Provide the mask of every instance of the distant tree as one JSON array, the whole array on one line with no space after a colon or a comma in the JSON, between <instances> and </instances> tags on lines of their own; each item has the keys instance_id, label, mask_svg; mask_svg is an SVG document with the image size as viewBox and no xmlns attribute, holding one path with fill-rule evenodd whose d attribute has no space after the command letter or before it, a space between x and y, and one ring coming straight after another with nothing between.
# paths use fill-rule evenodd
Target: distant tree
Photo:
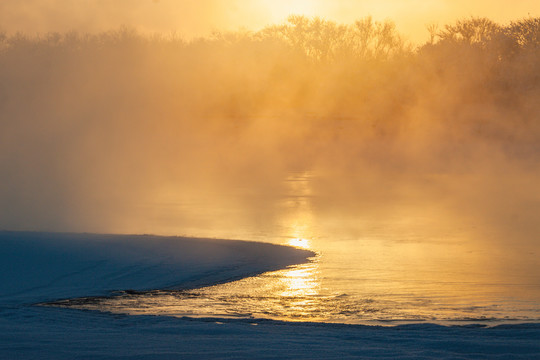
<instances>
[{"instance_id":1,"label":"distant tree","mask_svg":"<svg viewBox=\"0 0 540 360\"><path fill-rule=\"evenodd\" d=\"M405 43L403 39L398 33L393 22L389 21L379 22L373 21L372 17L366 17L355 22L351 30L353 35L356 56L363 58L368 58L382 60L387 59L395 55L400 55L410 50Z\"/></svg>"},{"instance_id":2,"label":"distant tree","mask_svg":"<svg viewBox=\"0 0 540 360\"><path fill-rule=\"evenodd\" d=\"M520 48L525 49L538 49L540 46L540 18L534 18L530 17L522 20L511 22L509 26L504 29L505 34L511 38Z\"/></svg>"},{"instance_id":3,"label":"distant tree","mask_svg":"<svg viewBox=\"0 0 540 360\"><path fill-rule=\"evenodd\" d=\"M502 31L502 27L488 18L484 18L472 17L472 18L458 21L453 25L446 25L445 28L438 33L441 42L447 42L460 43L463 44L485 46L492 40L496 38Z\"/></svg>"},{"instance_id":4,"label":"distant tree","mask_svg":"<svg viewBox=\"0 0 540 360\"><path fill-rule=\"evenodd\" d=\"M317 62L323 62L335 59L340 52L347 29L346 25L338 25L334 22L324 20L318 17L312 18L297 15L293 15L288 18L286 23L281 25L267 27L260 33L266 37L273 37L283 40L295 49L302 52L310 58Z\"/></svg>"},{"instance_id":5,"label":"distant tree","mask_svg":"<svg viewBox=\"0 0 540 360\"><path fill-rule=\"evenodd\" d=\"M395 26L391 21L377 22L370 17L359 20L351 25L336 24L335 22L324 20L318 17L312 18L295 15L289 17L285 24L267 27L261 32L262 36L281 39L316 62L327 62L345 58L351 59L376 60L383 60L399 54L408 53L410 49L402 38L397 32Z\"/></svg>"},{"instance_id":6,"label":"distant tree","mask_svg":"<svg viewBox=\"0 0 540 360\"><path fill-rule=\"evenodd\" d=\"M429 38L428 44L433 45L435 42L436 37L437 39L439 29L439 25L436 23L431 23L427 25L426 24L426 29L427 29L430 35L430 40Z\"/></svg>"}]
</instances>

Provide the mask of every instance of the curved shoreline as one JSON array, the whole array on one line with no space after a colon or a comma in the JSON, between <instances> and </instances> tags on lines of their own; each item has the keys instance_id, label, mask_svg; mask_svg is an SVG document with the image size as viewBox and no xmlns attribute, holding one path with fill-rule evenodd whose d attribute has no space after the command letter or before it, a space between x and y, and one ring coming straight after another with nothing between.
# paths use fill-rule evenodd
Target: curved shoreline
<instances>
[{"instance_id":1,"label":"curved shoreline","mask_svg":"<svg viewBox=\"0 0 540 360\"><path fill-rule=\"evenodd\" d=\"M226 240L146 235L111 235L97 234L0 231L0 262L4 279L0 284L0 304L12 304L45 302L65 298L107 295L114 291L128 290L143 291L159 289L190 289L228 281L305 262L312 252L285 246L238 240Z\"/></svg>"}]
</instances>

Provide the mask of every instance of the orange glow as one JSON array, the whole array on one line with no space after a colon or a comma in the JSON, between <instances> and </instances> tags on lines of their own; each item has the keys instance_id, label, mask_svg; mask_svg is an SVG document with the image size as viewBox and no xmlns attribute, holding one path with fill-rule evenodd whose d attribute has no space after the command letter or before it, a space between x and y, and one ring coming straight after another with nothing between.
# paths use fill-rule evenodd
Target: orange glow
<instances>
[{"instance_id":1,"label":"orange glow","mask_svg":"<svg viewBox=\"0 0 540 360\"><path fill-rule=\"evenodd\" d=\"M290 15L296 14L300 14L308 16L320 16L328 11L328 5L325 6L321 0L298 0L294 1L286 0L259 0L259 5L262 9L262 13L267 15L272 22L281 21Z\"/></svg>"},{"instance_id":2,"label":"orange glow","mask_svg":"<svg viewBox=\"0 0 540 360\"><path fill-rule=\"evenodd\" d=\"M350 23L360 18L371 15L377 20L392 19L400 31L415 42L426 40L428 36L425 25L433 23L443 24L454 21L459 18L474 16L485 16L499 22L505 22L529 16L538 16L540 12L540 2L524 0L516 0L509 6L506 0L481 1L411 0L232 0L228 1L212 0L186 1L162 0L114 0L103 2L90 1L76 2L69 0L33 0L34 7L18 0L2 0L0 4L0 21L2 29L10 33L20 31L29 33L74 30L86 32L104 31L123 25L150 33L158 32L167 33L173 32L190 38L209 35L213 30L237 30L241 28L257 30L269 24L283 21L291 14L299 14L309 16L317 16L337 22Z\"/></svg>"}]
</instances>

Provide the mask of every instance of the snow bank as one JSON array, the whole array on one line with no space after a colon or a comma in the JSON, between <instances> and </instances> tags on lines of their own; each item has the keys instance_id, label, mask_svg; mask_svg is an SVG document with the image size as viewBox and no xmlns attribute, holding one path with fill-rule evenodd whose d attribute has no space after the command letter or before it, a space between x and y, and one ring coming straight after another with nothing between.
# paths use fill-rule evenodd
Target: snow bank
<instances>
[{"instance_id":1,"label":"snow bank","mask_svg":"<svg viewBox=\"0 0 540 360\"><path fill-rule=\"evenodd\" d=\"M109 235L21 232L5 232L0 232L0 271L2 278L0 285L0 305L42 302L65 298L102 295L118 290L141 290L175 288L190 288L213 284L276 269L303 262L314 254L308 251L282 246L254 242L139 235Z\"/></svg>"},{"instance_id":2,"label":"snow bank","mask_svg":"<svg viewBox=\"0 0 540 360\"><path fill-rule=\"evenodd\" d=\"M469 327L446 327L428 324L388 327L303 323L286 323L277 321L205 319L182 319L153 316L127 316L69 309L30 307L24 317L11 318L4 316L0 317L0 359L146 359L368 359L540 359L540 328L539 324L489 328Z\"/></svg>"}]
</instances>

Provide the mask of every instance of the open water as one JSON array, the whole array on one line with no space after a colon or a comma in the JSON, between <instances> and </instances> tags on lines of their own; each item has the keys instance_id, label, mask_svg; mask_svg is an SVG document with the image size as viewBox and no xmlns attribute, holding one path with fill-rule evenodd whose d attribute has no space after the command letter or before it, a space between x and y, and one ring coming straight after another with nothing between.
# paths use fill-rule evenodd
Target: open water
<instances>
[{"instance_id":1,"label":"open water","mask_svg":"<svg viewBox=\"0 0 540 360\"><path fill-rule=\"evenodd\" d=\"M176 200L165 203L147 204L154 215L152 226L169 234L262 241L299 247L313 250L317 255L305 264L232 282L199 289L178 291L155 291L137 294L127 293L93 302L79 307L123 313L202 317L264 318L292 321L308 321L363 324L395 324L413 322L427 322L449 324L483 323L489 325L518 322L540 322L540 252L537 243L538 235L531 231L524 232L520 227L534 225L534 215L523 215L508 226L477 214L490 212L488 207L478 212L468 209L462 201L456 208L455 203L443 196L435 196L428 190L407 190L404 194L378 192L372 196L368 192L331 202L319 195L317 188L322 181L312 172L291 173L285 178L277 196L254 192L248 188L237 189L224 196L214 194L178 196ZM508 230L513 227L517 230L514 238ZM540 204L536 198L533 209Z\"/></svg>"}]
</instances>

